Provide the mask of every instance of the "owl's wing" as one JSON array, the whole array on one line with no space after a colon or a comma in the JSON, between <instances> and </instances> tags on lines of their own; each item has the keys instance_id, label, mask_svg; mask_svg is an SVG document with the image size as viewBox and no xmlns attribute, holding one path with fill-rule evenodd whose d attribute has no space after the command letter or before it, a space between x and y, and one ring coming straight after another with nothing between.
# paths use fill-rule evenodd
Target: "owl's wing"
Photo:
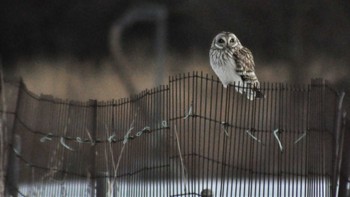
<instances>
[{"instance_id":1,"label":"owl's wing","mask_svg":"<svg viewBox=\"0 0 350 197\"><path fill-rule=\"evenodd\" d=\"M248 48L244 47L242 49L238 50L235 51L234 54L233 53L235 59L237 68L236 69L237 75L238 73L241 77L243 81L250 82L254 83L255 82L258 80L255 74L255 66L254 59L252 53Z\"/></svg>"},{"instance_id":2,"label":"owl's wing","mask_svg":"<svg viewBox=\"0 0 350 197\"><path fill-rule=\"evenodd\" d=\"M235 51L233 55L235 59L236 63L236 71L238 75L240 75L244 84L249 84L253 85L253 89L252 89L254 93L250 94L248 94L248 98L252 99L251 100L255 97L256 98L264 98L264 94L260 91L260 85L257 77L255 73L255 66L254 59L252 53L248 48L244 47L242 49L238 50Z\"/></svg>"}]
</instances>

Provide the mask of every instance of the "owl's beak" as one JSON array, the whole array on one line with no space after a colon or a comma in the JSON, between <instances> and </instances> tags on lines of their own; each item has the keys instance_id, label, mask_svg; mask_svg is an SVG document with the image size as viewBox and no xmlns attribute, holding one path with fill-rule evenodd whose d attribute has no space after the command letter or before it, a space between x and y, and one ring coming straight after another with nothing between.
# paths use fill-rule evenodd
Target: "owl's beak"
<instances>
[{"instance_id":1,"label":"owl's beak","mask_svg":"<svg viewBox=\"0 0 350 197\"><path fill-rule=\"evenodd\" d=\"M233 48L227 45L223 48L226 50L231 50Z\"/></svg>"}]
</instances>

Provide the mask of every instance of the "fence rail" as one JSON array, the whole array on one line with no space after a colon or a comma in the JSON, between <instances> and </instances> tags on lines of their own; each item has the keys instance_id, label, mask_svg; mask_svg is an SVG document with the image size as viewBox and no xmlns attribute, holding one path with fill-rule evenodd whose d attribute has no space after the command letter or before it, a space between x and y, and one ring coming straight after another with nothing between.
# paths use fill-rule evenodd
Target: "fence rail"
<instances>
[{"instance_id":1,"label":"fence rail","mask_svg":"<svg viewBox=\"0 0 350 197\"><path fill-rule=\"evenodd\" d=\"M294 85L282 83L262 83L261 88L267 98L250 101L235 90L243 87L233 85L225 89L217 79L207 74L195 72L171 77L167 85L144 91L138 95L118 100L100 101L92 100L84 102L57 99L47 95L38 96L30 92L22 81L17 85L6 83L7 91L1 93L11 98L8 109L13 117L13 127L9 136L9 162L7 168L7 184L8 192L15 196L190 196L205 196L201 191L212 192L214 196L335 196L338 185L341 144L342 129L337 124L342 109L338 107L341 97L329 83L320 79L314 80L308 85Z\"/></svg>"}]
</instances>

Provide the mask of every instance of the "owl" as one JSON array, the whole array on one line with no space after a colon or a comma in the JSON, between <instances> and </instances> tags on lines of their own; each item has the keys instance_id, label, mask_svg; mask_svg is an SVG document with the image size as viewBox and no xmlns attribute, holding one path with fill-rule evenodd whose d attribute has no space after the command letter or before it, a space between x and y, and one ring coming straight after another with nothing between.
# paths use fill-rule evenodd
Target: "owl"
<instances>
[{"instance_id":1,"label":"owl","mask_svg":"<svg viewBox=\"0 0 350 197\"><path fill-rule=\"evenodd\" d=\"M253 100L256 98L263 98L264 94L260 90L260 84L256 75L254 67L255 67L253 56L250 50L242 45L236 35L232 33L228 32L222 32L215 36L212 42L209 53L210 60L210 64L213 70L219 78L225 88L230 84L235 86L236 91L242 94L245 93L249 100Z\"/></svg>"}]
</instances>

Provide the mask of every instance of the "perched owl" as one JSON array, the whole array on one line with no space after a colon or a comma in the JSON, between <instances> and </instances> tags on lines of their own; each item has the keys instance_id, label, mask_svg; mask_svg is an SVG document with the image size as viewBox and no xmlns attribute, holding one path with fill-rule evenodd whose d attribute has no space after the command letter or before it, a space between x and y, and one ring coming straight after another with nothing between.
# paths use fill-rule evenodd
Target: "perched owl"
<instances>
[{"instance_id":1,"label":"perched owl","mask_svg":"<svg viewBox=\"0 0 350 197\"><path fill-rule=\"evenodd\" d=\"M260 90L260 85L254 69L255 65L254 64L253 56L250 50L242 45L238 39L233 33L227 32L221 32L213 39L209 53L211 66L214 71L219 78L225 88L230 84L232 85L235 84L235 89L241 93L246 93L248 99L252 100L256 98L263 98L264 94Z\"/></svg>"}]
</instances>

